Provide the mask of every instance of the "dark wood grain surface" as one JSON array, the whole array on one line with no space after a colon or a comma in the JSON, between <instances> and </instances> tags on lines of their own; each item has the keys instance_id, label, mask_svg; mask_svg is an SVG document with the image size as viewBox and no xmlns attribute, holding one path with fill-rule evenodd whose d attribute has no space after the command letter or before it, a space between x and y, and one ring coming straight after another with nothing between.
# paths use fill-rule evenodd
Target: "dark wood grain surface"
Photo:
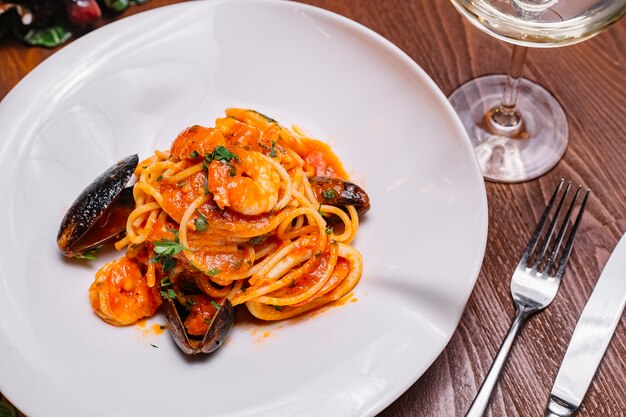
<instances>
[{"instance_id":1,"label":"dark wood grain surface","mask_svg":"<svg viewBox=\"0 0 626 417\"><path fill-rule=\"evenodd\" d=\"M507 330L514 312L509 291L510 275L524 246L530 229L535 225L543 206L558 179L565 177L590 187L593 193L562 287L555 301L547 310L531 319L515 345L492 402L491 416L525 417L542 416L546 400L575 324L610 253L626 227L626 21L622 20L606 32L586 42L565 48L530 51L524 76L540 83L555 95L562 104L569 119L570 143L564 158L551 172L537 180L515 185L486 183L489 208L489 234L484 264L459 325L448 346L425 374L403 395L379 415L386 417L405 416L443 417L463 416L476 393ZM420 65L446 94L465 81L478 75L505 72L510 57L511 47L480 32L463 19L447 0L304 0L310 3L344 15L376 31L396 44ZM580 411L579 417L626 417L626 320L622 319ZM55 50L24 47L11 39L0 44L0 98L4 97L19 80ZM177 1L153 0L140 8L135 8L122 16Z\"/></svg>"}]
</instances>

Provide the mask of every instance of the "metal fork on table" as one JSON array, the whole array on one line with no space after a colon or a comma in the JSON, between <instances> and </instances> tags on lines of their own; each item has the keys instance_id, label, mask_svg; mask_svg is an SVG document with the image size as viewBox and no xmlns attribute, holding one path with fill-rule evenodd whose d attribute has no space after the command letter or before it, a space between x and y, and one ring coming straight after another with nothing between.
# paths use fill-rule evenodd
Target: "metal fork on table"
<instances>
[{"instance_id":1,"label":"metal fork on table","mask_svg":"<svg viewBox=\"0 0 626 417\"><path fill-rule=\"evenodd\" d=\"M571 188L571 182L567 184L564 192L560 198L548 227L544 233L544 227L547 222L555 202L564 184L561 180L548 203L544 212L531 237L513 274L511 284L511 292L516 308L516 315L481 388L465 417L480 417L485 416L490 399L514 341L522 326L531 315L547 307L555 297L572 249L574 239L584 211L590 191L586 190L574 222L571 227L564 247L561 246L581 190L579 185L562 220L561 225L556 236L554 235L565 200ZM550 251L546 259L549 247Z\"/></svg>"}]
</instances>

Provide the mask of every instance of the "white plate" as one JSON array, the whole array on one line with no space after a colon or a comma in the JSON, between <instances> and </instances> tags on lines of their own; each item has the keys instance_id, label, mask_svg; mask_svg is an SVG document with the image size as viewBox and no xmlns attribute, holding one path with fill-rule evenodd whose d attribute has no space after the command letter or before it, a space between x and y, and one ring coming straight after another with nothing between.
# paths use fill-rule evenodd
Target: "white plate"
<instances>
[{"instance_id":1,"label":"white plate","mask_svg":"<svg viewBox=\"0 0 626 417\"><path fill-rule=\"evenodd\" d=\"M243 1L182 3L133 16L91 33L52 56L24 79L0 105L1 144L0 149L0 228L3 239L0 259L0 390L30 417L173 416L360 416L378 413L418 379L446 345L457 324L480 268L486 243L487 213L484 185L464 130L443 94L415 63L385 39L349 20L323 10L291 2ZM136 151L144 158L156 148L167 148L177 133L191 124L210 125L229 106L254 108L286 124L296 124L331 144L353 176L369 192L373 207L354 242L364 257L365 271L351 301L303 320L260 327L236 326L227 344L213 355L191 360L179 353L167 334L156 335L146 327L115 328L104 323L91 312L86 293L98 266L118 255L109 251L95 262L82 264L63 260L55 244L57 228L65 210L85 185L113 162ZM160 314L149 323L165 322Z\"/></svg>"}]
</instances>

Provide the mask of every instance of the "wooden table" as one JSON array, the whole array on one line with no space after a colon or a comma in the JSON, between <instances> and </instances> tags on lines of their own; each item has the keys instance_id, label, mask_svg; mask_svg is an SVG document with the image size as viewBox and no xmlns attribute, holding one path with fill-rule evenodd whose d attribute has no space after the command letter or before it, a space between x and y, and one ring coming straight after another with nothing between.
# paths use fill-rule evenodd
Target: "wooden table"
<instances>
[{"instance_id":1,"label":"wooden table","mask_svg":"<svg viewBox=\"0 0 626 417\"><path fill-rule=\"evenodd\" d=\"M515 185L486 183L489 206L489 235L483 267L458 328L447 347L422 378L380 415L385 417L400 416L447 417L464 415L487 372L514 313L509 291L510 275L546 200L558 179L565 177L590 187L593 192L562 287L555 301L546 311L531 319L514 348L492 402L491 416L540 416L576 321L612 249L626 228L626 42L626 20L622 20L600 36L578 45L560 49L532 50L529 54L524 76L539 82L555 95L562 104L569 118L570 142L564 158L551 172L537 180ZM310 3L341 14L359 22L388 38L413 58L447 94L464 81L479 75L506 71L512 47L480 32L461 17L447 0L304 0ZM622 320L580 412L579 417L626 417L626 320ZM27 47L10 40L0 44L0 98L4 97L19 80L54 51ZM144 6L133 8L122 16L177 1L153 0Z\"/></svg>"}]
</instances>

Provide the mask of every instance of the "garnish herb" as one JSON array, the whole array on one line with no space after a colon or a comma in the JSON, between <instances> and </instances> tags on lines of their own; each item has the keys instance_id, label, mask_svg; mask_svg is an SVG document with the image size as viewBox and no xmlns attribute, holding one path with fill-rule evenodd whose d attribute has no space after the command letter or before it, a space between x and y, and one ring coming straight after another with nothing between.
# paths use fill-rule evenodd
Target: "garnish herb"
<instances>
[{"instance_id":1,"label":"garnish herb","mask_svg":"<svg viewBox=\"0 0 626 417\"><path fill-rule=\"evenodd\" d=\"M274 305L275 310L280 311L282 311L282 306L276 305Z\"/></svg>"},{"instance_id":2,"label":"garnish herb","mask_svg":"<svg viewBox=\"0 0 626 417\"><path fill-rule=\"evenodd\" d=\"M322 194L325 199L332 199L337 197L337 193L334 189L330 188L323 191Z\"/></svg>"},{"instance_id":3,"label":"garnish herb","mask_svg":"<svg viewBox=\"0 0 626 417\"><path fill-rule=\"evenodd\" d=\"M186 249L182 244L178 243L178 230L172 229L167 229L173 232L175 231L176 241L166 240L158 241L154 243L154 248L155 256L148 261L148 263L153 263L160 262L162 265L163 271L167 273L171 271L174 267L175 263L173 256L184 250L192 250L190 249Z\"/></svg>"},{"instance_id":4,"label":"garnish herb","mask_svg":"<svg viewBox=\"0 0 626 417\"><path fill-rule=\"evenodd\" d=\"M216 302L212 300L211 300L210 304L214 307L219 311L223 310L222 309L222 307Z\"/></svg>"},{"instance_id":5,"label":"garnish herb","mask_svg":"<svg viewBox=\"0 0 626 417\"><path fill-rule=\"evenodd\" d=\"M166 326L162 325L159 326L160 330L162 330L166 329Z\"/></svg>"},{"instance_id":6,"label":"garnish herb","mask_svg":"<svg viewBox=\"0 0 626 417\"><path fill-rule=\"evenodd\" d=\"M97 255L101 247L102 246L99 246L92 249L86 251L76 256L77 259L84 260L96 260L97 258L96 254Z\"/></svg>"},{"instance_id":7,"label":"garnish herb","mask_svg":"<svg viewBox=\"0 0 626 417\"><path fill-rule=\"evenodd\" d=\"M204 320L205 324L209 325L211 324L211 320L205 317Z\"/></svg>"},{"instance_id":8,"label":"garnish herb","mask_svg":"<svg viewBox=\"0 0 626 417\"><path fill-rule=\"evenodd\" d=\"M177 187L181 188L179 187L183 187L189 183L185 181L179 183L178 182Z\"/></svg>"},{"instance_id":9,"label":"garnish herb","mask_svg":"<svg viewBox=\"0 0 626 417\"><path fill-rule=\"evenodd\" d=\"M296 287L296 283L295 279L292 279L289 285L289 287L293 288Z\"/></svg>"},{"instance_id":10,"label":"garnish herb","mask_svg":"<svg viewBox=\"0 0 626 417\"><path fill-rule=\"evenodd\" d=\"M172 256L177 254L185 250L184 246L178 242L165 239L164 240L158 241L154 243L154 252L158 255L165 255Z\"/></svg>"},{"instance_id":11,"label":"garnish herb","mask_svg":"<svg viewBox=\"0 0 626 417\"><path fill-rule=\"evenodd\" d=\"M233 153L226 148L222 144L213 150L210 154L205 154L205 160L208 166L212 160L226 163L231 162L232 159L235 159L239 161L239 156Z\"/></svg>"},{"instance_id":12,"label":"garnish herb","mask_svg":"<svg viewBox=\"0 0 626 417\"><path fill-rule=\"evenodd\" d=\"M333 227L328 227L325 229L325 233L328 235L332 234L333 232Z\"/></svg>"},{"instance_id":13,"label":"garnish herb","mask_svg":"<svg viewBox=\"0 0 626 417\"><path fill-rule=\"evenodd\" d=\"M173 289L170 288L170 289L160 291L162 298L165 299L169 298L169 299L173 300L177 299L176 294Z\"/></svg>"},{"instance_id":14,"label":"garnish herb","mask_svg":"<svg viewBox=\"0 0 626 417\"><path fill-rule=\"evenodd\" d=\"M161 279L160 283L161 287L164 287L172 285L172 283L169 278L170 277L166 277L162 279Z\"/></svg>"},{"instance_id":15,"label":"garnish herb","mask_svg":"<svg viewBox=\"0 0 626 417\"><path fill-rule=\"evenodd\" d=\"M221 270L218 268L214 268L208 271L207 270L207 274L213 276L219 274Z\"/></svg>"},{"instance_id":16,"label":"garnish herb","mask_svg":"<svg viewBox=\"0 0 626 417\"><path fill-rule=\"evenodd\" d=\"M322 253L321 252L319 249L315 254L316 257L320 257Z\"/></svg>"},{"instance_id":17,"label":"garnish herb","mask_svg":"<svg viewBox=\"0 0 626 417\"><path fill-rule=\"evenodd\" d=\"M196 303L190 299L186 299L186 307L189 309L195 305L196 305Z\"/></svg>"},{"instance_id":18,"label":"garnish herb","mask_svg":"<svg viewBox=\"0 0 626 417\"><path fill-rule=\"evenodd\" d=\"M160 175L156 178L157 183L158 182L162 181L163 177L164 176Z\"/></svg>"},{"instance_id":19,"label":"garnish herb","mask_svg":"<svg viewBox=\"0 0 626 417\"><path fill-rule=\"evenodd\" d=\"M202 232L207 230L208 222L206 217L197 209L196 208L196 212L199 216L199 218L194 221L194 223L196 230Z\"/></svg>"},{"instance_id":20,"label":"garnish herb","mask_svg":"<svg viewBox=\"0 0 626 417\"><path fill-rule=\"evenodd\" d=\"M194 159L198 157L199 155L198 151L196 150L194 150L194 151L188 154L188 156L190 159Z\"/></svg>"},{"instance_id":21,"label":"garnish herb","mask_svg":"<svg viewBox=\"0 0 626 417\"><path fill-rule=\"evenodd\" d=\"M153 344L149 344L154 348L158 348L159 347Z\"/></svg>"},{"instance_id":22,"label":"garnish herb","mask_svg":"<svg viewBox=\"0 0 626 417\"><path fill-rule=\"evenodd\" d=\"M277 155L275 146L276 144L275 140L272 140L271 143L271 149L269 155L271 157L276 157Z\"/></svg>"}]
</instances>

